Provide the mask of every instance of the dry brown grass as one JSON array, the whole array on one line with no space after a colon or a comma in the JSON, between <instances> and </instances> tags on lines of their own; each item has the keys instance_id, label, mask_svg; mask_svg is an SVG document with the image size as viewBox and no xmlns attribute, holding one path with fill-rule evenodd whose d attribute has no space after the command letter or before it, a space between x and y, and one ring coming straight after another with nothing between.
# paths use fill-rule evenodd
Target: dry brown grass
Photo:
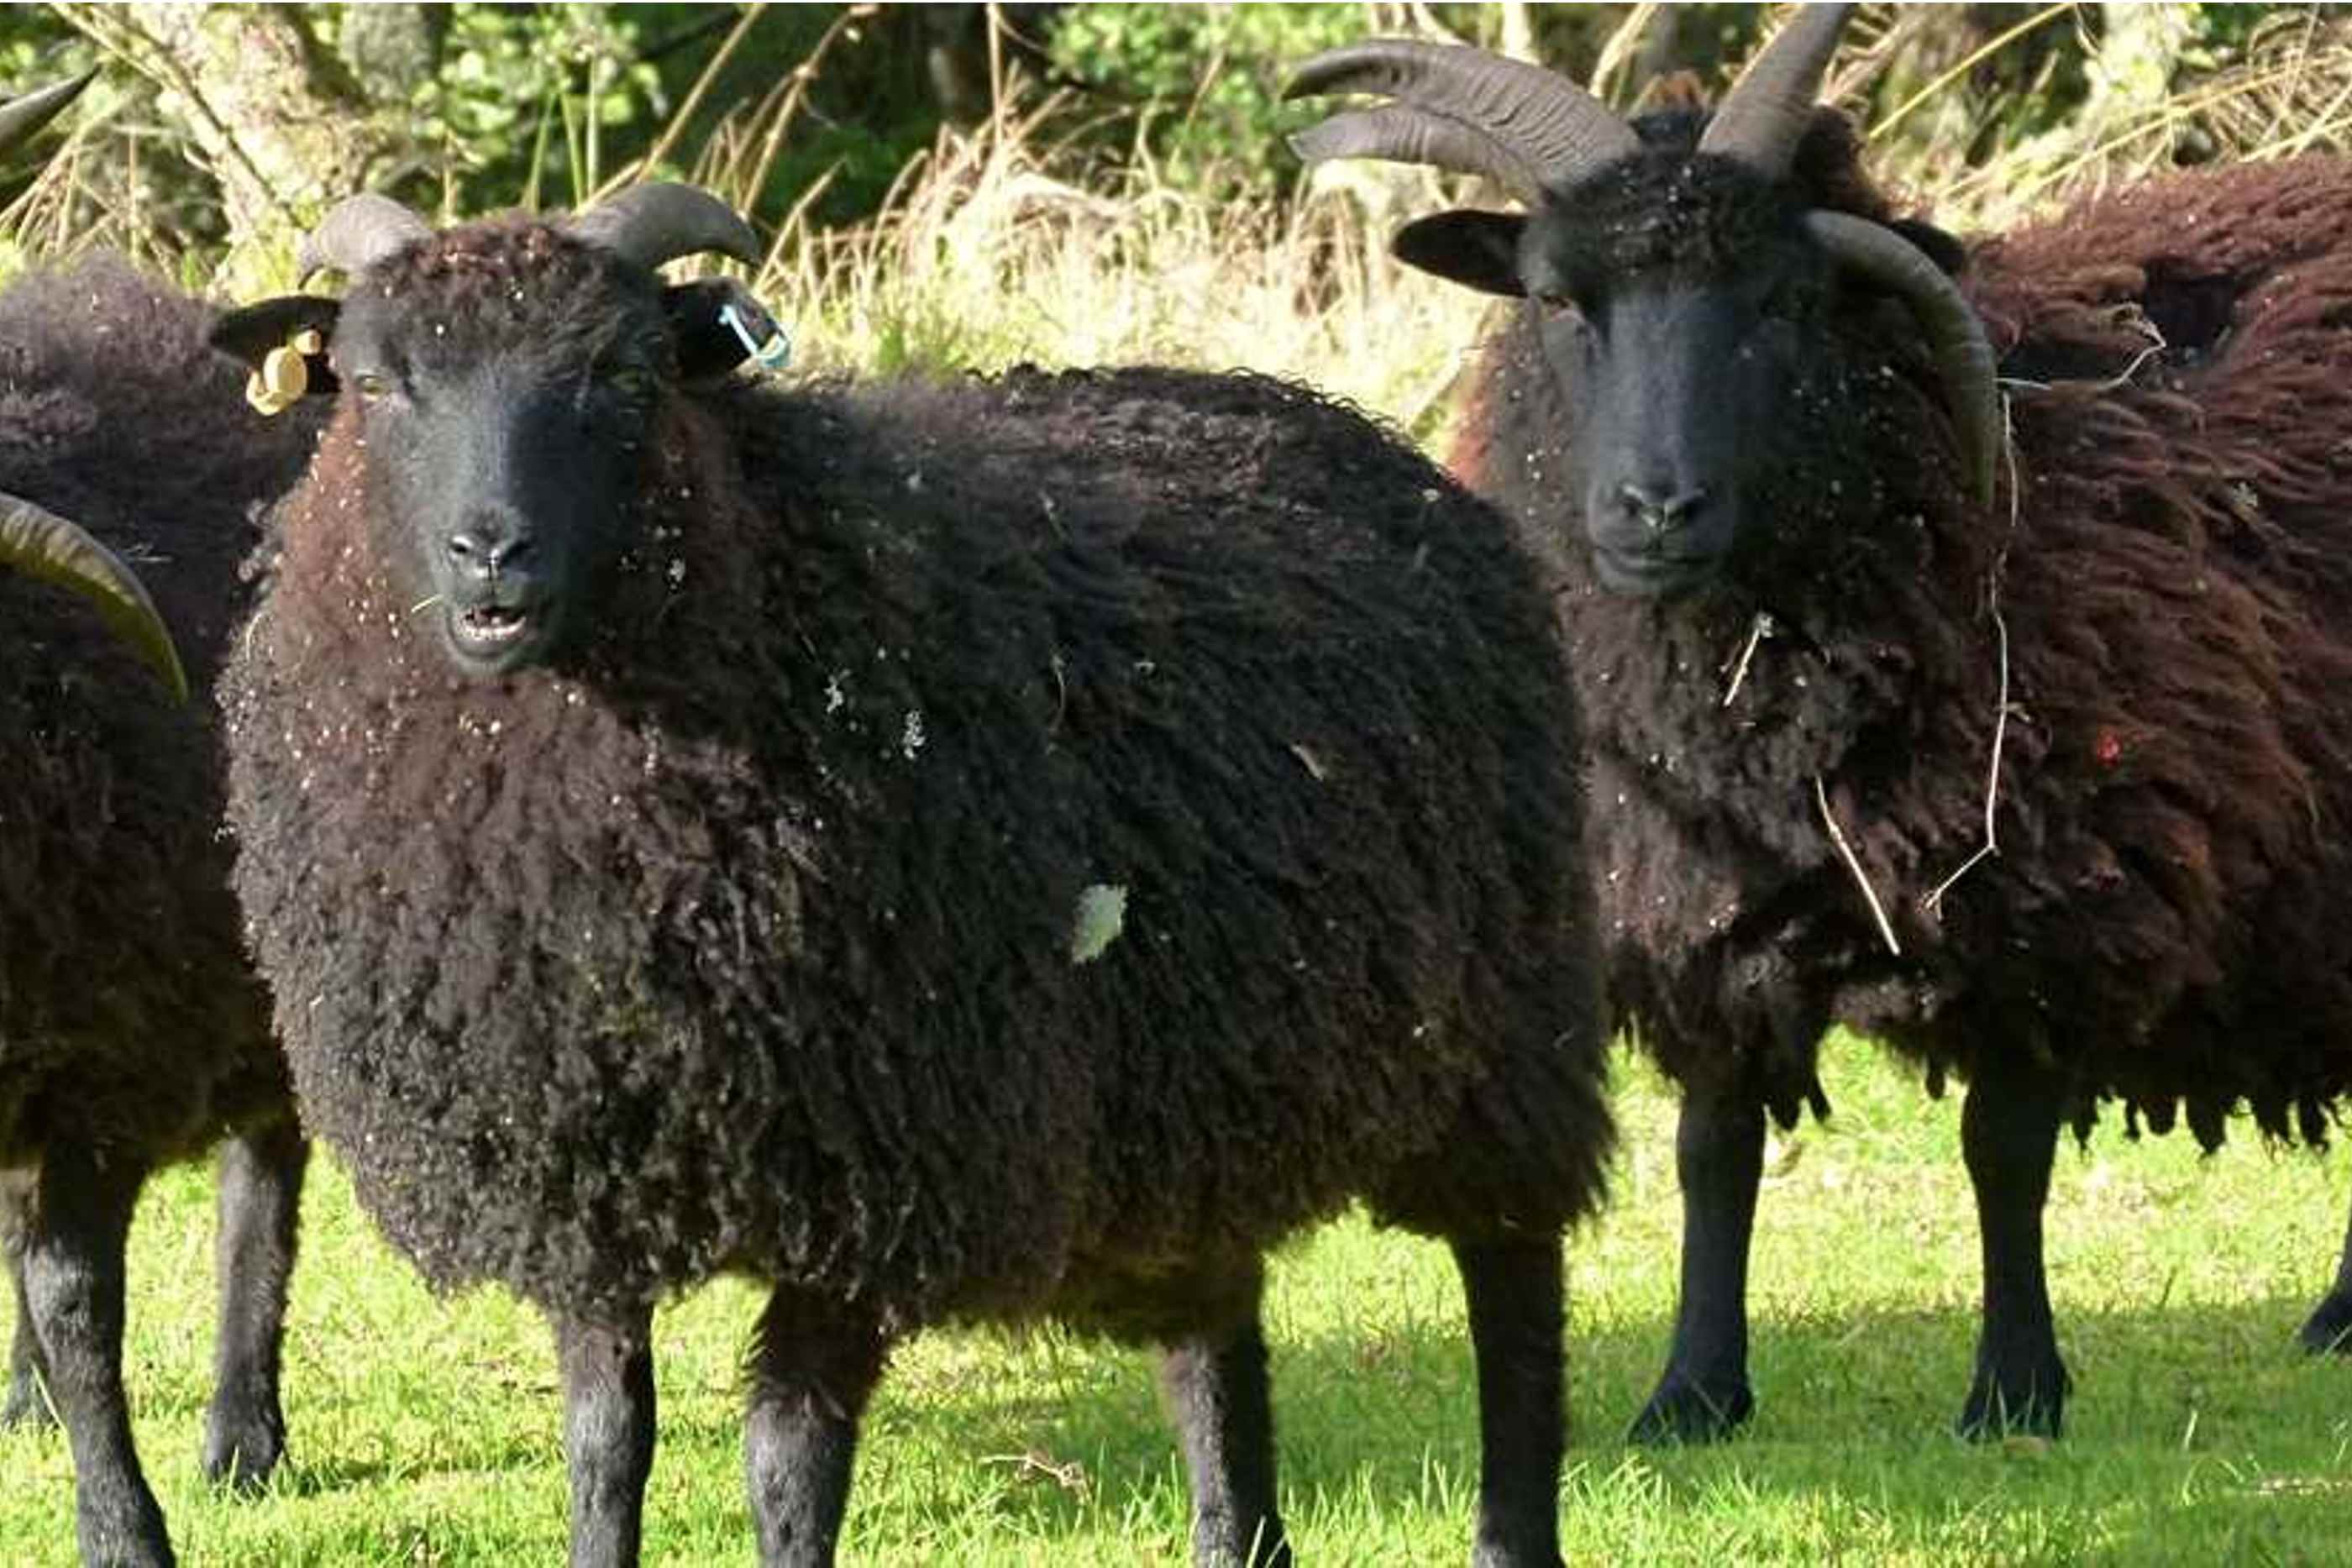
<instances>
[{"instance_id":1,"label":"dry brown grass","mask_svg":"<svg viewBox=\"0 0 2352 1568\"><path fill-rule=\"evenodd\" d=\"M808 221L822 180L786 211L753 214L773 240L755 286L795 329L799 368L887 373L1141 361L1267 371L1314 383L1426 435L1443 420L1449 389L1475 347L1484 300L1399 267L1386 256L1387 235L1407 216L1496 196L1421 172L1369 164L1322 171L1297 201L1233 205L1169 183L1140 156L1110 189L1072 183L1070 107L1007 81L992 120L970 132L946 131L903 172L880 214L850 230L823 230ZM1884 70L1941 47L1937 68L1871 124L1874 165L1943 222L1963 231L1999 227L2168 164L2183 151L2222 158L2263 158L2337 146L2352 128L2352 19L2323 10L2274 16L2234 62L2180 64L2191 8L2163 4L2110 9L2095 45L2078 6L2012 7L1980 49L1956 50L1927 7L1868 8L1832 72L1832 93L1852 103ZM0 219L0 262L108 244L202 286L202 257L133 201L95 204L93 189L137 192L141 136L100 114L83 116L60 158ZM709 189L736 201L759 189L800 122L808 88L863 13L853 9L807 59L724 114L716 132L689 151L666 136L661 147ZM2015 99L1980 97L1973 67L2001 42L2042 28L2082 28L2092 89L2078 112L2057 130L1983 151L1988 116L1997 131ZM1634 38L1654 7L1633 6L1603 54L1596 85L1613 100L1637 99L1643 85L1625 78ZM630 167L611 171L606 186L635 177ZM1414 13L1389 6L1390 24Z\"/></svg>"}]
</instances>

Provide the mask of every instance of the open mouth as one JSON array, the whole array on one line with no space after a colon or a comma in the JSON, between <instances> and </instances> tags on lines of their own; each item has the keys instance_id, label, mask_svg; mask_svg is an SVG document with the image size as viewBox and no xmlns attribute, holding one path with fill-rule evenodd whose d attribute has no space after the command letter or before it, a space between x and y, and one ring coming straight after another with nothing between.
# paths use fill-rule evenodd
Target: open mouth
<instances>
[{"instance_id":1,"label":"open mouth","mask_svg":"<svg viewBox=\"0 0 2352 1568\"><path fill-rule=\"evenodd\" d=\"M453 622L462 640L472 645L484 648L501 647L518 639L527 630L530 621L529 613L519 607L487 605L457 612Z\"/></svg>"},{"instance_id":2,"label":"open mouth","mask_svg":"<svg viewBox=\"0 0 2352 1568\"><path fill-rule=\"evenodd\" d=\"M444 622L449 644L463 662L495 671L520 662L538 640L533 634L541 628L544 620L529 605L484 603L450 609Z\"/></svg>"}]
</instances>

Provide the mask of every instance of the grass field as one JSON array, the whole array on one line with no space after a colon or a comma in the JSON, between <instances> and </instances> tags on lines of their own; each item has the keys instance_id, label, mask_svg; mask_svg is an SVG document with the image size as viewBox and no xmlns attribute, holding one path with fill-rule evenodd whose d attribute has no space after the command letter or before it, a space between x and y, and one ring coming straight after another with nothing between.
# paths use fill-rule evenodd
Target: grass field
<instances>
[{"instance_id":1,"label":"grass field","mask_svg":"<svg viewBox=\"0 0 2352 1568\"><path fill-rule=\"evenodd\" d=\"M1775 1146L1759 1225L1754 1293L1759 1414L1749 1434L1727 1447L1652 1453L1620 1438L1655 1373L1670 1321L1677 1232L1670 1099L1638 1062L1619 1070L1626 1145L1611 1213L1572 1243L1569 1354L1573 1426L1560 1516L1571 1561L1633 1563L2352 1563L2352 1365L2306 1361L2290 1341L2333 1262L2345 1195L2341 1164L2239 1144L2209 1162L2183 1137L2063 1148L2053 1208L2053 1286L2078 1389L2063 1443L1971 1447L1948 1435L1968 1375L1976 1290L1975 1232L1957 1150L1958 1103L1932 1102L1874 1052L1841 1041L1830 1055L1834 1121ZM331 1163L310 1191L287 1355L290 1457L270 1496L248 1502L210 1497L195 1477L211 1327L210 1181L183 1171L152 1188L134 1242L129 1378L142 1451L189 1564L499 1564L561 1561L565 1504L551 1352L537 1316L497 1293L436 1301L373 1235ZM1145 1357L1045 1331L1025 1336L943 1333L903 1354L869 1417L845 1556L863 1563L1128 1564L1184 1562L1183 1480ZM1282 1257L1269 1310L1287 1515L1303 1561L1337 1564L1465 1562L1477 1460L1460 1299L1443 1249L1348 1220ZM647 1503L647 1561L681 1565L750 1561L734 1373L755 1297L730 1283L677 1304L658 1324L661 1441ZM0 1434L0 1564L71 1563L70 1463L55 1433Z\"/></svg>"}]
</instances>

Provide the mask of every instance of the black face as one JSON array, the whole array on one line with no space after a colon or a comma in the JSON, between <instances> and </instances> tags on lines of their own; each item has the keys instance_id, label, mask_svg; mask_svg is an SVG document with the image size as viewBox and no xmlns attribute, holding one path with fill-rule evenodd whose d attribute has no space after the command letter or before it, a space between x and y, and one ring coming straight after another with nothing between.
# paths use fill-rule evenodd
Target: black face
<instances>
[{"instance_id":1,"label":"black face","mask_svg":"<svg viewBox=\"0 0 2352 1568\"><path fill-rule=\"evenodd\" d=\"M1573 413L1570 449L1580 488L1581 519L1599 581L1615 592L1660 593L1705 583L1725 563L1758 505L1775 425L1786 422L1798 382L1800 332L1784 306L1779 281L1750 272L1727 280L1644 276L1538 300L1544 356Z\"/></svg>"},{"instance_id":2,"label":"black face","mask_svg":"<svg viewBox=\"0 0 2352 1568\"><path fill-rule=\"evenodd\" d=\"M512 321L436 320L429 306L362 289L342 311L331 354L345 398L355 402L378 513L389 520L421 615L430 615L454 664L467 674L489 678L549 659L582 620L605 568L625 543L638 469L667 353L667 326L649 288L640 299L613 288L610 301L581 300L565 330L550 331L535 312L518 312Z\"/></svg>"},{"instance_id":3,"label":"black face","mask_svg":"<svg viewBox=\"0 0 2352 1568\"><path fill-rule=\"evenodd\" d=\"M1538 314L1539 342L1571 421L1568 444L1594 573L1608 591L1650 596L1699 587L1727 567L1739 545L1764 528L1790 446L1826 405L1812 385L1809 338L1828 309L1829 269L1793 235L1758 241L1733 265L1682 257L1654 266L1595 267L1595 246L1570 223L1539 219L1524 229L1518 271Z\"/></svg>"},{"instance_id":4,"label":"black face","mask_svg":"<svg viewBox=\"0 0 2352 1568\"><path fill-rule=\"evenodd\" d=\"M1591 548L1596 580L1614 592L1651 595L1694 590L1723 578L1748 552L1843 508L1810 492L1804 476L1853 413L1860 382L1853 364L1830 341L1847 283L1802 231L1795 202L1717 160L1668 157L1633 161L1526 217L1457 211L1408 225L1395 245L1402 259L1475 287L1526 298L1570 427L1562 434L1577 487L1575 525Z\"/></svg>"}]
</instances>

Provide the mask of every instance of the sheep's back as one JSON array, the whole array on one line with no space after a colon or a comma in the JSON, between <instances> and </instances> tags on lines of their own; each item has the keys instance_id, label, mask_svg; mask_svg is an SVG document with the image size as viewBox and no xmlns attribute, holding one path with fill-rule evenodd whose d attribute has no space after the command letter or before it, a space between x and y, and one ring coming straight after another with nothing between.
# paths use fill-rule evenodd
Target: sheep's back
<instances>
[{"instance_id":1,"label":"sheep's back","mask_svg":"<svg viewBox=\"0 0 2352 1568\"><path fill-rule=\"evenodd\" d=\"M1980 250L1973 285L2009 375L2033 383L2011 394L2021 465L2030 476L2011 592L2021 698L2035 717L2036 766L2016 798L2021 855L2000 936L2047 949L2052 972L2090 977L2066 995L2076 1017L2114 1020L2095 1061L2096 1082L2165 1124L2184 1103L2200 1140L2218 1142L2226 1109L2242 1097L2268 1132L2322 1132L2321 1106L2352 1087L2352 931L2334 913L2352 856L2352 164L2332 157L2184 172L2128 188Z\"/></svg>"}]
</instances>

